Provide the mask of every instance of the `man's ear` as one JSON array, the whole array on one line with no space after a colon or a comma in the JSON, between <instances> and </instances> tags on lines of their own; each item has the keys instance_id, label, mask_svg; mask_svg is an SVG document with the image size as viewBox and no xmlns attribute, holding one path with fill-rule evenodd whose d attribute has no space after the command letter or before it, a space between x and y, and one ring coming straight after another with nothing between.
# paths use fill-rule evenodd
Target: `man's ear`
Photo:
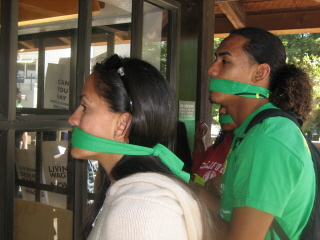
<instances>
[{"instance_id":1,"label":"man's ear","mask_svg":"<svg viewBox=\"0 0 320 240\"><path fill-rule=\"evenodd\" d=\"M269 65L265 63L259 65L253 77L253 82L258 85L264 84L265 80L269 79L270 72L271 70Z\"/></svg>"},{"instance_id":2,"label":"man's ear","mask_svg":"<svg viewBox=\"0 0 320 240\"><path fill-rule=\"evenodd\" d=\"M116 125L114 131L114 139L117 140L121 140L121 139L125 140L126 137L130 126L131 124L132 116L130 113L126 112L125 113L121 113L118 117Z\"/></svg>"}]
</instances>

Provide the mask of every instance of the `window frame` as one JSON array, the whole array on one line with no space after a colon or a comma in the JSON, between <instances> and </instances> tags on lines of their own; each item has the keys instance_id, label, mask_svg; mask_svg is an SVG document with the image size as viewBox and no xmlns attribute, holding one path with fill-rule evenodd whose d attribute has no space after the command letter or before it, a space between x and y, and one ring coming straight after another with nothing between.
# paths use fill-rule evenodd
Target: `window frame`
<instances>
[{"instance_id":1,"label":"window frame","mask_svg":"<svg viewBox=\"0 0 320 240\"><path fill-rule=\"evenodd\" d=\"M38 108L34 109L28 108L17 114L15 104L17 80L17 49L19 37L18 32L18 0L0 0L1 10L0 51L0 103L0 158L0 188L2 193L0 197L0 208L5 210L0 212L0 239L13 240L14 224L14 184L30 184L36 188L36 200L40 198L40 191L44 190L70 194L77 197L68 198L68 208L73 209L73 239L77 239L79 229L84 219L88 195L86 187L87 181L87 161L71 159L67 160L70 168L68 172L68 189L66 190L40 183L40 174L37 178L36 183L28 183L15 179L15 131L37 132L37 139L41 140L41 131L48 131L73 130L68 122L68 118L78 105L81 92L86 78L89 74L92 21L92 0L79 0L78 26L76 35L71 38L71 56L72 62L70 68L70 76L74 76L70 88L76 89L70 97L70 110L45 109L41 106L44 90L43 78L44 73L40 70L39 74ZM167 78L174 90L177 91L179 45L180 21L180 3L174 0L149 0L148 2L169 10L169 30ZM141 57L142 47L142 32L143 16L141 12L144 0L132 0L132 16L131 57ZM173 133L168 143L168 147L174 150L175 133ZM39 61L44 61L44 46L40 44L39 55ZM37 170L41 168L40 148L37 152ZM50 34L43 33L44 38ZM41 141L36 145L41 147Z\"/></svg>"}]
</instances>

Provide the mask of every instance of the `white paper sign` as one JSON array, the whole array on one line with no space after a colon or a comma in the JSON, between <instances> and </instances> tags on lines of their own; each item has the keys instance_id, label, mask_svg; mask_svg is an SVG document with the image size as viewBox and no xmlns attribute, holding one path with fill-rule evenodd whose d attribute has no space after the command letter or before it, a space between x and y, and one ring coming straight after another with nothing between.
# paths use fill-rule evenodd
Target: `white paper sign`
<instances>
[{"instance_id":1,"label":"white paper sign","mask_svg":"<svg viewBox=\"0 0 320 240\"><path fill-rule=\"evenodd\" d=\"M68 141L43 141L42 146L43 166L45 179L47 184L56 186L64 188L67 188L67 165L68 155L67 153ZM67 197L66 195L48 192L49 205L65 209L66 209L67 205Z\"/></svg>"},{"instance_id":2,"label":"white paper sign","mask_svg":"<svg viewBox=\"0 0 320 240\"><path fill-rule=\"evenodd\" d=\"M36 146L32 145L28 145L28 149L22 149L16 148L16 167L19 180L23 180L35 182L36 178L36 163L35 165L36 157ZM22 199L30 201L35 201L35 189L21 186ZM41 197L40 201L45 204L48 204L48 196L46 191L41 191ZM43 179L43 170L42 172L42 181Z\"/></svg>"},{"instance_id":3,"label":"white paper sign","mask_svg":"<svg viewBox=\"0 0 320 240\"><path fill-rule=\"evenodd\" d=\"M51 109L69 109L69 96L70 74L70 58L64 58L60 59L59 64L49 63L48 64L46 76L45 87L44 108Z\"/></svg>"}]
</instances>

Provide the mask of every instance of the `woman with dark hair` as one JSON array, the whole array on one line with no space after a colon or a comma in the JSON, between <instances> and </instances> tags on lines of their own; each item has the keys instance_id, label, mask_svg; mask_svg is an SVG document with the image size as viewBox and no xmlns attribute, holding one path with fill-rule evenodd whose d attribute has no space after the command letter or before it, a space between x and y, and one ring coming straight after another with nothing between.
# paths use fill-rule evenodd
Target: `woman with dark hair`
<instances>
[{"instance_id":1,"label":"woman with dark hair","mask_svg":"<svg viewBox=\"0 0 320 240\"><path fill-rule=\"evenodd\" d=\"M271 117L254 126L244 136L244 131L252 119L259 113L267 109L279 108L284 111L292 112L302 119L306 119L312 108L312 84L307 74L295 66L286 64L286 53L283 45L278 37L262 29L248 27L233 31L227 38L223 40L216 52L216 59L208 71L211 77L210 84L210 100L224 106L238 127L234 132L235 136L227 159L225 172L222 177L220 213L224 229L225 239L231 240L254 239L279 239L276 233L269 229L273 221L277 222L290 240L298 240L309 218L313 206L315 195L315 174L310 153L304 138L294 122L284 117Z\"/></svg>"},{"instance_id":2,"label":"woman with dark hair","mask_svg":"<svg viewBox=\"0 0 320 240\"><path fill-rule=\"evenodd\" d=\"M151 65L141 60L125 58L121 59L116 55L112 55L100 64L96 64L91 74L85 83L81 96L81 104L68 121L74 126L71 152L73 157L81 159L93 159L98 160L103 169L96 199L81 229L81 239L174 239L212 239L213 226L210 213L205 204L199 197L195 185L189 182L190 175L182 171L183 164L173 153L161 144L170 134L175 123L175 104L174 95L165 78Z\"/></svg>"},{"instance_id":3,"label":"woman with dark hair","mask_svg":"<svg viewBox=\"0 0 320 240\"><path fill-rule=\"evenodd\" d=\"M196 126L196 130L194 138L193 162L192 171L192 176L194 177L196 175L201 178L205 181L204 185L208 190L214 194L220 195L220 191L221 177L224 171L224 165L225 161L230 149L234 134L233 133L234 129L237 127L230 115L227 114L225 107L221 106L219 110L219 121L221 128L221 130L214 143L206 149L205 142L205 138L208 132L208 127L205 123L201 122L197 122Z\"/></svg>"}]
</instances>

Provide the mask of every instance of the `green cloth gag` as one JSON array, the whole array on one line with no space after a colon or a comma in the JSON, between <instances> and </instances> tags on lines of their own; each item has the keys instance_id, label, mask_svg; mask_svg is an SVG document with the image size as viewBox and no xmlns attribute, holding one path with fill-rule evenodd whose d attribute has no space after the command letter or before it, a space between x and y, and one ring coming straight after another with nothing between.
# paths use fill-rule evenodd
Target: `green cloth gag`
<instances>
[{"instance_id":1,"label":"green cloth gag","mask_svg":"<svg viewBox=\"0 0 320 240\"><path fill-rule=\"evenodd\" d=\"M237 95L242 97L253 98L269 98L271 93L268 89L257 86L252 85L230 80L223 79L211 78L210 81L209 91L218 92L234 95Z\"/></svg>"},{"instance_id":2,"label":"green cloth gag","mask_svg":"<svg viewBox=\"0 0 320 240\"><path fill-rule=\"evenodd\" d=\"M85 132L78 127L74 127L74 130L72 136L72 147L77 148L83 149L95 152L108 153L120 154L127 155L134 155L138 156L145 155L152 155L160 158L163 163L176 175L182 179L186 182L189 182L190 178L190 174L183 171L182 170L184 163L174 154L167 148L161 144L157 144L154 148L150 148L131 144L119 142L115 141L94 136L90 134Z\"/></svg>"},{"instance_id":3,"label":"green cloth gag","mask_svg":"<svg viewBox=\"0 0 320 240\"><path fill-rule=\"evenodd\" d=\"M220 114L219 115L219 121L220 125L222 122L222 124L234 122L231 116L230 115Z\"/></svg>"}]
</instances>

